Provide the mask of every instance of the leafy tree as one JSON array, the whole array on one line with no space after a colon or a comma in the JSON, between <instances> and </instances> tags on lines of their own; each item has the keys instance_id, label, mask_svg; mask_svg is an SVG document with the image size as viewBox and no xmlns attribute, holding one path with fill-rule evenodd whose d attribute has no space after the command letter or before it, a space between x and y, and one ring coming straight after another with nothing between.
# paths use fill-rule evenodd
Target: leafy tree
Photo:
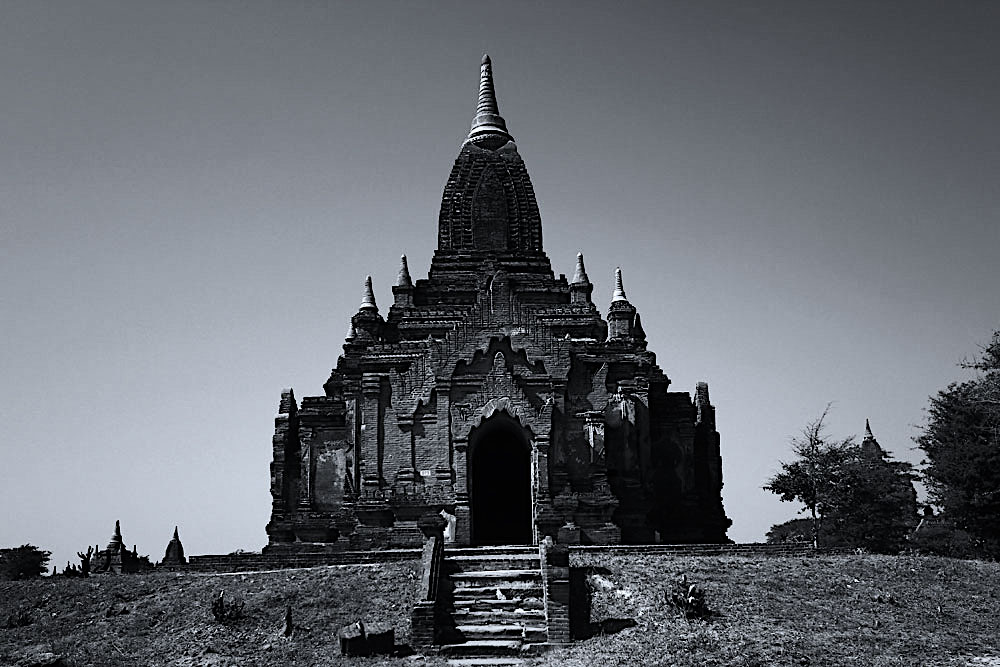
<instances>
[{"instance_id":1,"label":"leafy tree","mask_svg":"<svg viewBox=\"0 0 1000 667\"><path fill-rule=\"evenodd\" d=\"M886 454L872 437L868 435L861 445L850 447L848 458L841 467L838 482L833 488L828 519L828 532L835 542L847 546L863 547L869 551L881 553L897 553L903 549L909 536L918 522L918 505L913 482L916 478L909 463L896 461Z\"/></svg>"},{"instance_id":2,"label":"leafy tree","mask_svg":"<svg viewBox=\"0 0 1000 667\"><path fill-rule=\"evenodd\" d=\"M792 439L792 449L798 460L781 464L781 471L771 477L763 488L778 495L782 501L790 502L799 501L811 515L811 541L814 547L819 545L819 537L824 518L830 509L840 470L848 455L848 450L853 444L853 437L838 441L832 440L826 435L824 425L829 409L829 404L819 418L812 421L804 428L801 435Z\"/></svg>"},{"instance_id":3,"label":"leafy tree","mask_svg":"<svg viewBox=\"0 0 1000 667\"><path fill-rule=\"evenodd\" d=\"M924 477L931 500L942 510L942 516L957 527L973 536L984 555L1000 557L1000 331L996 331L978 359L960 365L976 371L976 377L965 382L953 383L930 399L927 422L922 434L914 440L926 455Z\"/></svg>"},{"instance_id":4,"label":"leafy tree","mask_svg":"<svg viewBox=\"0 0 1000 667\"><path fill-rule=\"evenodd\" d=\"M862 547L875 552L898 553L905 544L907 537L917 523L917 501L912 482L916 478L909 463L893 461L881 448L869 431L861 444L856 444L854 437L838 440L829 438L824 431L824 422L829 410L829 405L820 417L807 425L802 434L791 442L798 460L782 464L781 471L772 477L764 488L778 494L783 501L799 501L810 512L811 520L798 519L774 526L768 534L769 542L802 541L806 533L814 546L843 546Z\"/></svg>"},{"instance_id":5,"label":"leafy tree","mask_svg":"<svg viewBox=\"0 0 1000 667\"><path fill-rule=\"evenodd\" d=\"M780 524L773 525L766 534L766 541L771 544L786 543L807 543L812 541L813 520L806 518L796 518Z\"/></svg>"},{"instance_id":6,"label":"leafy tree","mask_svg":"<svg viewBox=\"0 0 1000 667\"><path fill-rule=\"evenodd\" d=\"M9 580L25 579L37 577L47 572L47 565L52 552L41 550L34 546L27 544L14 548L0 549L0 579Z\"/></svg>"}]
</instances>

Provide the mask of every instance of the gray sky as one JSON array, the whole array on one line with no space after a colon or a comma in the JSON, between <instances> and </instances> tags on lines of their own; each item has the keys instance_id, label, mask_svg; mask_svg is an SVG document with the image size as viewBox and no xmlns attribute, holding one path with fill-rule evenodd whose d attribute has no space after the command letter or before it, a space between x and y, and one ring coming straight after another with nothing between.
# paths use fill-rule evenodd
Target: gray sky
<instances>
[{"instance_id":1,"label":"gray sky","mask_svg":"<svg viewBox=\"0 0 1000 667\"><path fill-rule=\"evenodd\" d=\"M175 523L190 554L256 549L265 543L273 420L282 386L294 386L298 396L320 394L370 272L384 313L401 251L415 278L424 276L434 247L441 191L474 114L481 54L492 55L500 107L534 181L547 250L557 272L572 274L576 251L584 251L599 307L608 306L616 264L673 389L691 391L698 380L708 380L722 435L726 506L736 541L753 541L797 510L759 489L802 427L832 401L831 434L860 433L868 417L878 440L899 459L920 460L912 445L928 396L963 374L955 365L1000 327L998 244L1000 9L995 3L497 3L4 2L0 34L0 274L2 461L0 547L30 542L53 551L59 567L82 546L106 542L118 517L127 543L159 560Z\"/></svg>"}]
</instances>

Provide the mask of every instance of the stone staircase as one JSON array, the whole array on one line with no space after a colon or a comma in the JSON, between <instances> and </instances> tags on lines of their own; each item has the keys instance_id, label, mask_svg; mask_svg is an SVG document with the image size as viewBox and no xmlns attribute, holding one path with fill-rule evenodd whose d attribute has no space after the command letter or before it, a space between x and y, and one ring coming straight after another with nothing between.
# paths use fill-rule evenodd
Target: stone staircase
<instances>
[{"instance_id":1,"label":"stone staircase","mask_svg":"<svg viewBox=\"0 0 1000 667\"><path fill-rule=\"evenodd\" d=\"M441 653L449 658L449 664L457 667L480 665L519 665L523 662L519 656L532 644L545 643L547 634L543 597L541 566L538 547L512 547L448 548L443 565L443 573L447 578L446 590L450 590L449 609L454 631L454 642L441 646Z\"/></svg>"}]
</instances>

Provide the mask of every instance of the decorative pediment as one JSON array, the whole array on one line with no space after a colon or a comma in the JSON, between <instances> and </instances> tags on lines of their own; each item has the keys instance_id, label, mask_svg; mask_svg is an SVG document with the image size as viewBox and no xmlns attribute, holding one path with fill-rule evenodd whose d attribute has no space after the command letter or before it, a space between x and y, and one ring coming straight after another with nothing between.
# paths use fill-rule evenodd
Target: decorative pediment
<instances>
[{"instance_id":1,"label":"decorative pediment","mask_svg":"<svg viewBox=\"0 0 1000 667\"><path fill-rule=\"evenodd\" d=\"M479 409L475 418L471 420L471 427L476 427L497 413L502 412L513 418L518 419L522 426L528 426L530 421L512 401L509 397L505 396L491 399Z\"/></svg>"},{"instance_id":2,"label":"decorative pediment","mask_svg":"<svg viewBox=\"0 0 1000 667\"><path fill-rule=\"evenodd\" d=\"M453 428L456 435L461 436L496 414L502 412L515 419L523 426L530 429L536 434L549 432L553 402L551 395L544 397L540 406L536 406L537 400L533 402L517 384L507 366L503 353L497 352L494 357L491 369L483 379L482 388L469 397L469 403L453 403Z\"/></svg>"},{"instance_id":3,"label":"decorative pediment","mask_svg":"<svg viewBox=\"0 0 1000 667\"><path fill-rule=\"evenodd\" d=\"M458 360L455 367L455 375L479 374L483 372L490 363L490 352L493 352L493 361L495 362L497 354L502 354L512 367L522 369L518 372L526 373L530 375L543 375L547 374L544 359L529 359L528 352L524 347L515 348L509 335L491 337L484 346L475 349L470 358Z\"/></svg>"}]
</instances>

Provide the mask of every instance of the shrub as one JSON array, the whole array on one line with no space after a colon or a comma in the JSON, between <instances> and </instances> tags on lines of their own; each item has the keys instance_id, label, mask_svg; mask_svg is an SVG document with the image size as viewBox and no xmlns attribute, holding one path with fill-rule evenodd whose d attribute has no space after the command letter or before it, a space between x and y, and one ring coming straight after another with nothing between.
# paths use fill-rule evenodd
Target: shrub
<instances>
[{"instance_id":1,"label":"shrub","mask_svg":"<svg viewBox=\"0 0 1000 667\"><path fill-rule=\"evenodd\" d=\"M3 629L13 629L30 625L34 620L29 609L20 609L8 615L3 625Z\"/></svg>"},{"instance_id":2,"label":"shrub","mask_svg":"<svg viewBox=\"0 0 1000 667\"><path fill-rule=\"evenodd\" d=\"M228 623L236 621L243 617L244 605L244 601L238 598L232 599L226 599L224 591L221 591L219 596L213 599L212 606L212 613L216 620L221 623Z\"/></svg>"},{"instance_id":3,"label":"shrub","mask_svg":"<svg viewBox=\"0 0 1000 667\"><path fill-rule=\"evenodd\" d=\"M689 582L685 574L676 582L671 589L665 592L666 601L677 610L688 620L696 619L703 620L708 620L716 614L708 606L705 591L696 585Z\"/></svg>"}]
</instances>

